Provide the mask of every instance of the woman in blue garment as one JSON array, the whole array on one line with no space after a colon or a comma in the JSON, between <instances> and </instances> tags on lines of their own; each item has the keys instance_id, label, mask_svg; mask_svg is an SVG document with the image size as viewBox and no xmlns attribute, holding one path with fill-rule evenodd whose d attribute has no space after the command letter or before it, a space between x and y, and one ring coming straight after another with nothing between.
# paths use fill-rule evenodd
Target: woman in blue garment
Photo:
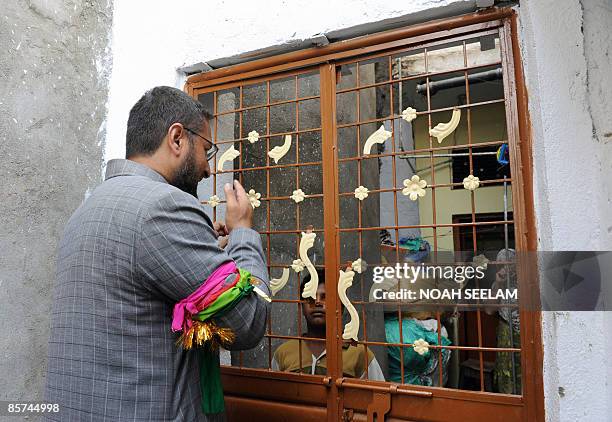
<instances>
[{"instance_id":1,"label":"woman in blue garment","mask_svg":"<svg viewBox=\"0 0 612 422\"><path fill-rule=\"evenodd\" d=\"M404 375L402 381L401 374L401 355L399 347L390 347L388 352L389 358L389 380L394 382L427 386L442 386L446 383L448 364L451 354L451 349L436 349L427 347L418 347L418 345L424 345L423 340L429 345L438 345L447 346L451 344L446 328L442 325L438 336L438 323L430 312L413 312L402 314L402 340L400 341L399 319L397 315L386 318L385 327L387 342L399 344L417 344L417 347L403 347ZM440 363L442 368L442 385L439 377Z\"/></svg>"}]
</instances>

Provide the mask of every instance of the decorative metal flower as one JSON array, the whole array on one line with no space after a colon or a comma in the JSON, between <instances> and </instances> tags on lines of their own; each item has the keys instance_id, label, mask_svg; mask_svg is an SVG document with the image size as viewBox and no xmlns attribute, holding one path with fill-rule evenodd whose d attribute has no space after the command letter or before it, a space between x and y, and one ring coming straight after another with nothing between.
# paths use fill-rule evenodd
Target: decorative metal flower
<instances>
[{"instance_id":1,"label":"decorative metal flower","mask_svg":"<svg viewBox=\"0 0 612 422\"><path fill-rule=\"evenodd\" d=\"M403 111L401 115L404 120L408 122L410 122L416 118L417 116L417 110L411 107L408 107Z\"/></svg>"},{"instance_id":2,"label":"decorative metal flower","mask_svg":"<svg viewBox=\"0 0 612 422\"><path fill-rule=\"evenodd\" d=\"M484 254L480 254L473 257L473 262L474 266L477 266L482 267L486 271L489 261Z\"/></svg>"},{"instance_id":3,"label":"decorative metal flower","mask_svg":"<svg viewBox=\"0 0 612 422\"><path fill-rule=\"evenodd\" d=\"M258 141L260 137L259 133L256 131L254 130L248 133L248 141L252 144Z\"/></svg>"},{"instance_id":4,"label":"decorative metal flower","mask_svg":"<svg viewBox=\"0 0 612 422\"><path fill-rule=\"evenodd\" d=\"M424 188L427 186L427 182L425 180L421 180L418 175L414 175L409 179L404 179L403 183L405 187L402 190L402 194L409 197L412 201L418 200L416 198L425 196L426 192Z\"/></svg>"},{"instance_id":5,"label":"decorative metal flower","mask_svg":"<svg viewBox=\"0 0 612 422\"><path fill-rule=\"evenodd\" d=\"M429 343L423 339L421 338L422 339L415 340L413 343L413 348L415 352L422 356L426 354L428 352L429 348Z\"/></svg>"},{"instance_id":6,"label":"decorative metal flower","mask_svg":"<svg viewBox=\"0 0 612 422\"><path fill-rule=\"evenodd\" d=\"M478 188L480 183L479 178L470 174L470 175L463 179L463 184L464 188L468 190L473 191Z\"/></svg>"},{"instance_id":7,"label":"decorative metal flower","mask_svg":"<svg viewBox=\"0 0 612 422\"><path fill-rule=\"evenodd\" d=\"M301 189L296 189L298 190L294 190L292 195L289 197L296 203L302 202L305 198L306 195L305 194Z\"/></svg>"},{"instance_id":8,"label":"decorative metal flower","mask_svg":"<svg viewBox=\"0 0 612 422\"><path fill-rule=\"evenodd\" d=\"M369 193L369 189L365 187L360 185L359 187L355 189L354 194L355 197L361 201L366 198L367 198Z\"/></svg>"},{"instance_id":9,"label":"decorative metal flower","mask_svg":"<svg viewBox=\"0 0 612 422\"><path fill-rule=\"evenodd\" d=\"M247 192L247 196L253 208L259 207L261 203L260 202L261 194L254 191L254 189L250 189L248 193Z\"/></svg>"},{"instance_id":10,"label":"decorative metal flower","mask_svg":"<svg viewBox=\"0 0 612 422\"><path fill-rule=\"evenodd\" d=\"M357 259L357 260L352 262L351 266L354 271L360 274L364 272L367 268L367 264L366 261L361 258Z\"/></svg>"},{"instance_id":11,"label":"decorative metal flower","mask_svg":"<svg viewBox=\"0 0 612 422\"><path fill-rule=\"evenodd\" d=\"M220 198L216 195L212 195L207 202L212 208L214 208L219 205L220 201Z\"/></svg>"},{"instance_id":12,"label":"decorative metal flower","mask_svg":"<svg viewBox=\"0 0 612 422\"><path fill-rule=\"evenodd\" d=\"M297 273L301 272L305 267L305 266L304 262L300 259L299 258L295 260L294 260L291 266L293 270Z\"/></svg>"}]
</instances>

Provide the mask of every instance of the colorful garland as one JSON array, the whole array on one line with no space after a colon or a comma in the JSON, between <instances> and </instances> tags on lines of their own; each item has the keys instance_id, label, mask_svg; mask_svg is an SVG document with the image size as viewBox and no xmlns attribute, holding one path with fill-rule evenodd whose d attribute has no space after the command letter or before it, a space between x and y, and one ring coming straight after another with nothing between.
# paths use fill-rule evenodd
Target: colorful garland
<instances>
[{"instance_id":1,"label":"colorful garland","mask_svg":"<svg viewBox=\"0 0 612 422\"><path fill-rule=\"evenodd\" d=\"M236 267L233 262L229 262L219 267L192 295L176 304L174 308L172 327L173 331L183 331L176 344L187 350L199 346L197 351L200 365L200 384L202 399L202 411L206 414L215 414L224 412L223 389L221 383L218 353L218 346L227 347L235 340L235 335L230 329L217 326L212 320L221 316L233 309L239 302L254 290L253 279L249 272Z\"/></svg>"}]
</instances>

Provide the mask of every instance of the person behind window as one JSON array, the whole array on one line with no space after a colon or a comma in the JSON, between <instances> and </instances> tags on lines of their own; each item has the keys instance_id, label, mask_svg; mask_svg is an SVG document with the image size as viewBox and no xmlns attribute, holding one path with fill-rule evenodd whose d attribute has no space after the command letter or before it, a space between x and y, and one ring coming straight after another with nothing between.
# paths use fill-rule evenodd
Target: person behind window
<instances>
[{"instance_id":1,"label":"person behind window","mask_svg":"<svg viewBox=\"0 0 612 422\"><path fill-rule=\"evenodd\" d=\"M511 352L498 352L496 356L493 378L496 391L505 394L521 394L520 354ZM520 348L520 321L518 308L509 306L498 308L497 314L498 318L497 333L497 348ZM500 265L495 275L495 280L490 289L494 294L499 290L514 289L518 288L515 265L511 264ZM501 262L515 262L516 258L515 249L501 249L497 254L496 261ZM516 300L500 300L500 304L516 305ZM492 314L491 310L487 309L487 314Z\"/></svg>"},{"instance_id":2,"label":"person behind window","mask_svg":"<svg viewBox=\"0 0 612 422\"><path fill-rule=\"evenodd\" d=\"M395 382L415 385L430 386L445 386L448 376L448 366L451 355L451 350L446 348L438 349L429 346L447 346L451 344L446 327L442 324L438 326L437 314L424 305L420 307L418 301L410 301L411 306L401 313L401 322L396 308L391 312L387 312L385 316L385 331L387 343L417 345L417 347L403 347L401 351L397 346L388 347L389 380ZM406 289L416 292L420 290L456 288L457 284L452 279L448 285L430 278L419 277L415 280L409 281L402 279L391 280L387 290ZM440 380L440 368L442 368L442 380ZM403 359L403 378L402 375L402 357ZM440 315L441 321L445 315Z\"/></svg>"},{"instance_id":3,"label":"person behind window","mask_svg":"<svg viewBox=\"0 0 612 422\"><path fill-rule=\"evenodd\" d=\"M289 340L278 347L274 354L271 365L272 369L278 371L301 372L315 375L325 375L327 371L325 341L309 340ZM342 349L343 376L348 377L382 381L385 380L382 370L372 351L366 349L364 345L353 346L345 343ZM307 330L302 336L324 340L326 336L326 330L325 275L323 270L317 270L319 281L315 299L308 298L302 307L303 314L306 320ZM302 293L305 285L310 279L310 273L304 277L300 287L300 294ZM301 363L300 360L300 344L301 346Z\"/></svg>"},{"instance_id":4,"label":"person behind window","mask_svg":"<svg viewBox=\"0 0 612 422\"><path fill-rule=\"evenodd\" d=\"M389 347L389 367L390 381L415 385L432 386L444 386L448 376L448 364L451 353L451 349L442 349L403 347L404 375L402 381L401 372L401 354L398 347ZM438 338L438 323L434 313L428 312L407 312L402 315L402 344L411 344L420 343L424 340L429 345L440 345L447 346L451 344L446 328L442 326L440 332L440 342ZM390 343L400 343L400 336L399 319L397 315L390 315L385 321L386 340ZM440 361L443 369L442 384L440 384L439 367Z\"/></svg>"}]
</instances>

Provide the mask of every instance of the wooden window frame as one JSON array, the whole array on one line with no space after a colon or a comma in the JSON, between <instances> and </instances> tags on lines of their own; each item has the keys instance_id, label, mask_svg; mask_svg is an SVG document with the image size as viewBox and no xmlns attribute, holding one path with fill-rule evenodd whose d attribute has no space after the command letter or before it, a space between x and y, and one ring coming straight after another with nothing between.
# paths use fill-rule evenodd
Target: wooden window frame
<instances>
[{"instance_id":1,"label":"wooden window frame","mask_svg":"<svg viewBox=\"0 0 612 422\"><path fill-rule=\"evenodd\" d=\"M513 202L516 248L520 251L535 251L537 243L532 182L532 152L526 91L521 63L517 31L517 12L510 8L496 8L485 11L383 32L314 48L274 56L190 76L185 85L186 92L196 98L203 93L239 86L248 80L249 84L283 77L319 68L320 81L324 213L326 250L326 277L328 309L340 309L338 295L333 286L339 266L339 230L332 225L338 218L338 173L336 152L335 79L335 65L356 57L386 55L397 49L435 42L441 43L495 29L500 33L506 114L513 180ZM276 413L299 420L335 421L348 416L346 409L365 414L369 405L388 397L392 409L386 420L400 420L405 417L411 420L490 420L493 413L498 420L544 421L543 368L543 355L541 331L541 313L521 311L521 339L523 395L516 396L440 388L402 385L342 378L338 359L341 343L334 340L342 327L340 317L336 317L336 324L327 324L328 376L323 377L300 374L272 372L268 370L224 367L222 373L227 403L233 417L244 417L254 421L259 415L273 421ZM539 295L538 278L521 276L520 287L522 294Z\"/></svg>"}]
</instances>

